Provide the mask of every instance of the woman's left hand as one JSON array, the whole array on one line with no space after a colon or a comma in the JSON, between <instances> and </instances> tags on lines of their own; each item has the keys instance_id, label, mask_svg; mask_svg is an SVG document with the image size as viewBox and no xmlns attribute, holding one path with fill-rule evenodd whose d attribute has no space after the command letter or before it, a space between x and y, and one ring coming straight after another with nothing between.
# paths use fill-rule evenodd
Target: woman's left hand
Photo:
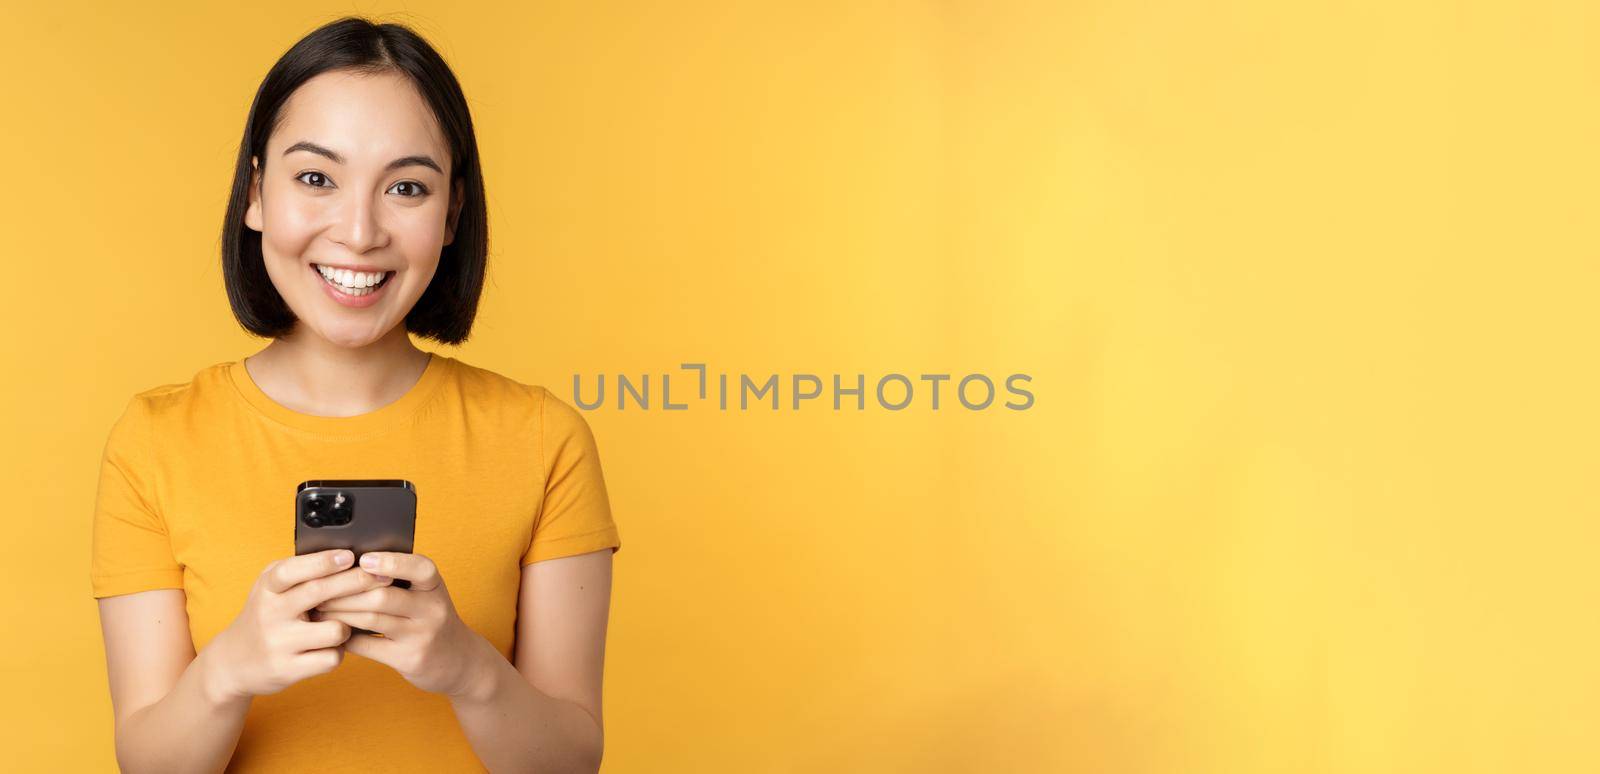
<instances>
[{"instance_id":1,"label":"woman's left hand","mask_svg":"<svg viewBox=\"0 0 1600 774\"><path fill-rule=\"evenodd\" d=\"M483 651L475 646L482 637L461 622L435 564L424 555L394 552L368 552L361 557L361 567L374 574L407 580L411 588L383 586L326 601L315 608L321 620L340 620L349 625L381 633L382 637L353 632L344 644L345 651L387 664L421 690L453 696L466 694L477 666L474 658Z\"/></svg>"}]
</instances>

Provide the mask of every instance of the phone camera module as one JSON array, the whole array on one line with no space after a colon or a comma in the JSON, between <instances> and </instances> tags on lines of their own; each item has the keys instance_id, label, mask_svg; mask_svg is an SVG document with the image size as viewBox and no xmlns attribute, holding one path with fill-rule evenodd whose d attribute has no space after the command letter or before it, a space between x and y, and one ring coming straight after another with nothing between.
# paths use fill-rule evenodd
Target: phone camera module
<instances>
[{"instance_id":1,"label":"phone camera module","mask_svg":"<svg viewBox=\"0 0 1600 774\"><path fill-rule=\"evenodd\" d=\"M305 499L302 520L309 526L315 528L326 526L342 526L348 524L353 518L353 497L347 492L336 492L331 495L317 494L310 495Z\"/></svg>"}]
</instances>

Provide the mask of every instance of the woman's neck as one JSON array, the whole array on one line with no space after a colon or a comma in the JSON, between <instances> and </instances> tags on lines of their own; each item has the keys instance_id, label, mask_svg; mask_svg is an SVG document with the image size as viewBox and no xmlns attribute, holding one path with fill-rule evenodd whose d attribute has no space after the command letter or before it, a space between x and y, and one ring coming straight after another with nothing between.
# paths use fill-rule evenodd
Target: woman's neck
<instances>
[{"instance_id":1,"label":"woman's neck","mask_svg":"<svg viewBox=\"0 0 1600 774\"><path fill-rule=\"evenodd\" d=\"M344 417L368 413L400 399L418 382L429 361L430 354L413 345L403 326L397 326L390 333L366 346L354 348L336 345L300 327L288 336L276 338L264 348L244 360L247 372L258 387L277 403L297 412L318 416Z\"/></svg>"}]
</instances>

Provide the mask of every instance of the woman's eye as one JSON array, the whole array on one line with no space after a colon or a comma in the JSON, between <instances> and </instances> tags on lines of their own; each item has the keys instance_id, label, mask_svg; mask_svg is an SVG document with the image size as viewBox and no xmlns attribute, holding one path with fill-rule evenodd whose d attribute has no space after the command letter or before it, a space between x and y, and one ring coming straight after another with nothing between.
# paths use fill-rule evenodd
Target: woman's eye
<instances>
[{"instance_id":1,"label":"woman's eye","mask_svg":"<svg viewBox=\"0 0 1600 774\"><path fill-rule=\"evenodd\" d=\"M426 195L427 189L419 183L412 181L401 181L395 185L395 189L401 186L408 186L416 192L408 194L401 194L409 198L414 198Z\"/></svg>"},{"instance_id":2,"label":"woman's eye","mask_svg":"<svg viewBox=\"0 0 1600 774\"><path fill-rule=\"evenodd\" d=\"M304 182L303 178L314 176L319 179L326 180L326 176L319 172L312 171L308 171L297 175L295 179ZM330 187L313 183L306 183L314 187Z\"/></svg>"}]
</instances>

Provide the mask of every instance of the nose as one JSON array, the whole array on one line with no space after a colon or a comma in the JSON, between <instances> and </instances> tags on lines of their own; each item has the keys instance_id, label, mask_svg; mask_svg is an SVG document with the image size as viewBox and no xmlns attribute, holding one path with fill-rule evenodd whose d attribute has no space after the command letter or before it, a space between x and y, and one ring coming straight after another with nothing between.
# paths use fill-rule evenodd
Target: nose
<instances>
[{"instance_id":1,"label":"nose","mask_svg":"<svg viewBox=\"0 0 1600 774\"><path fill-rule=\"evenodd\" d=\"M338 223L331 236L335 240L354 253L364 253L374 248L383 246L386 239L386 233L381 222L381 214L377 205L368 197L356 195L346 197L337 215Z\"/></svg>"}]
</instances>

